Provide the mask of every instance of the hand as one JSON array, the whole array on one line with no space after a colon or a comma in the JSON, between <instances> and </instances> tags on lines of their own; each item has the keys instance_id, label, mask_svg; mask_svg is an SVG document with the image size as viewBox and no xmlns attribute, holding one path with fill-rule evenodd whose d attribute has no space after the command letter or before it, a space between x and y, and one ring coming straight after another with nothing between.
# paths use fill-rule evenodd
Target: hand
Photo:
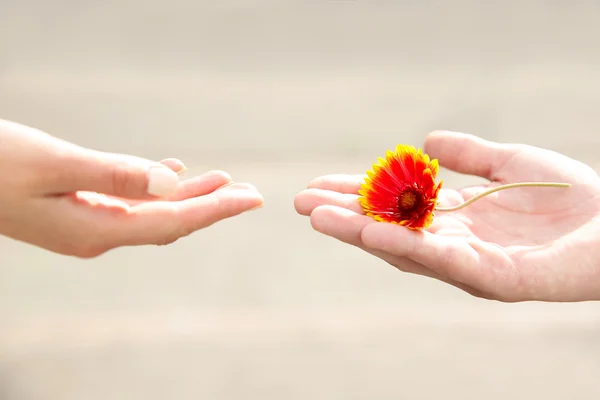
<instances>
[{"instance_id":1,"label":"hand","mask_svg":"<svg viewBox=\"0 0 600 400\"><path fill-rule=\"evenodd\" d=\"M530 181L549 181L572 183L570 188L512 188L485 197L458 211L446 213L437 212L431 227L424 231L414 231L390 223L376 222L364 214L357 200L357 193L364 175L329 175L315 179L295 199L296 211L308 216L315 230L360 248L382 259L402 271L431 277L455 286L475 296L509 302L532 300L551 301L580 301L600 299L600 179L592 169L579 162L554 152L526 145L493 143L470 135L446 132L435 132L427 137L423 151L439 161L441 166L460 173L479 176L491 181L487 184L457 190L441 189L439 207L455 206L493 186L508 183Z\"/></svg>"},{"instance_id":2,"label":"hand","mask_svg":"<svg viewBox=\"0 0 600 400\"><path fill-rule=\"evenodd\" d=\"M262 206L263 198L253 186L243 183L233 183L226 172L212 171L180 183L177 175L186 169L180 160L168 159L159 163L131 156L105 153L86 149L58 139L40 131L10 122L0 120L0 234L62 254L85 258L94 257L116 247L151 244L163 245L222 220Z\"/></svg>"}]
</instances>

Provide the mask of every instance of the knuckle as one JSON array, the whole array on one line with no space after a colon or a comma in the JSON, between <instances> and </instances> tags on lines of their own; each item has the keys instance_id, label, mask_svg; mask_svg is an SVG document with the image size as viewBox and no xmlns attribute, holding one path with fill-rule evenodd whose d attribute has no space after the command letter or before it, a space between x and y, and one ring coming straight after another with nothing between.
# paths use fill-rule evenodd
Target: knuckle
<instances>
[{"instance_id":1,"label":"knuckle","mask_svg":"<svg viewBox=\"0 0 600 400\"><path fill-rule=\"evenodd\" d=\"M174 243L181 238L181 235L175 234L171 235L168 235L158 239L155 244L158 246L164 246L169 245Z\"/></svg>"},{"instance_id":2,"label":"knuckle","mask_svg":"<svg viewBox=\"0 0 600 400\"><path fill-rule=\"evenodd\" d=\"M159 246L163 246L175 243L178 239L182 237L184 232L181 227L174 227L166 231L156 237L155 244Z\"/></svg>"},{"instance_id":3,"label":"knuckle","mask_svg":"<svg viewBox=\"0 0 600 400\"><path fill-rule=\"evenodd\" d=\"M125 161L121 161L113 164L109 167L108 172L109 189L113 193L125 195L135 193L145 192L147 183L145 179L140 179L140 170L135 166Z\"/></svg>"},{"instance_id":4,"label":"knuckle","mask_svg":"<svg viewBox=\"0 0 600 400\"><path fill-rule=\"evenodd\" d=\"M442 249L440 256L441 265L440 266L443 271L447 271L453 279L463 282L465 278L464 273L464 264L462 259L461 261L460 253L455 246L447 245Z\"/></svg>"},{"instance_id":5,"label":"knuckle","mask_svg":"<svg viewBox=\"0 0 600 400\"><path fill-rule=\"evenodd\" d=\"M446 246L443 252L441 257L443 265L448 268L452 268L455 267L455 252L453 247L451 246Z\"/></svg>"},{"instance_id":6,"label":"knuckle","mask_svg":"<svg viewBox=\"0 0 600 400\"><path fill-rule=\"evenodd\" d=\"M186 229L180 227L174 229L159 237L155 244L159 246L163 246L168 245L174 243L180 239L189 235L191 232Z\"/></svg>"},{"instance_id":7,"label":"knuckle","mask_svg":"<svg viewBox=\"0 0 600 400\"><path fill-rule=\"evenodd\" d=\"M110 171L110 176L111 188L114 193L122 193L126 191L130 184L131 180L127 170L126 166L121 163L118 163L111 166Z\"/></svg>"},{"instance_id":8,"label":"knuckle","mask_svg":"<svg viewBox=\"0 0 600 400\"><path fill-rule=\"evenodd\" d=\"M193 231L182 217L180 211L174 205L169 212L169 220L172 221L172 224L165 226L161 232L157 234L154 243L159 246L163 246L171 244L184 237L189 235Z\"/></svg>"}]
</instances>

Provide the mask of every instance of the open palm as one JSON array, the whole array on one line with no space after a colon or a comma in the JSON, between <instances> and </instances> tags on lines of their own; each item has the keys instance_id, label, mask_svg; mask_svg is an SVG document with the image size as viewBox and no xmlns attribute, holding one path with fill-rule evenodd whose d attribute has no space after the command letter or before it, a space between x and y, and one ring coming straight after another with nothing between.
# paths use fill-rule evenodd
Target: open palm
<instances>
[{"instance_id":1,"label":"open palm","mask_svg":"<svg viewBox=\"0 0 600 400\"><path fill-rule=\"evenodd\" d=\"M438 158L442 166L454 171L486 178L490 184L464 188L459 190L441 189L440 207L455 206L494 186L524 181L563 182L573 184L568 188L518 188L497 192L475 202L459 211L437 212L432 226L424 232L414 231L393 224L378 222L364 215L358 201L358 191L364 177L360 175L330 175L318 178L311 182L308 189L297 195L295 205L300 214L311 216L311 222L316 230L363 249L404 271L436 278L460 288L476 296L505 301L539 300L560 301L587 300L600 297L600 258L596 245L600 240L600 179L592 169L579 162L554 152L526 145L510 145L488 142L471 135L442 132L428 136L424 150L433 158Z\"/></svg>"},{"instance_id":2,"label":"open palm","mask_svg":"<svg viewBox=\"0 0 600 400\"><path fill-rule=\"evenodd\" d=\"M178 159L167 159L157 162L130 155L102 152L82 147L21 124L0 120L0 234L56 253L90 259L118 247L129 246L169 244L185 236L223 220L262 206L263 197L254 186L247 183L233 182L231 177L223 171L210 171L182 182L177 176L187 168Z\"/></svg>"}]
</instances>

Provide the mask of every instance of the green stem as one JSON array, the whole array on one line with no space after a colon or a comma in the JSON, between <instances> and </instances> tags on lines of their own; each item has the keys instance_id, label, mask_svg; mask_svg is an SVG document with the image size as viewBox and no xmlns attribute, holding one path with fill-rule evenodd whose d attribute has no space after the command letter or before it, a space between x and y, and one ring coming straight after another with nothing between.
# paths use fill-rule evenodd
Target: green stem
<instances>
[{"instance_id":1,"label":"green stem","mask_svg":"<svg viewBox=\"0 0 600 400\"><path fill-rule=\"evenodd\" d=\"M523 182L521 183L515 183L507 184L492 188L471 198L463 203L459 205L453 207L441 208L436 208L435 211L448 212L457 211L486 196L495 192L507 189L521 187L569 187L572 185L568 183L542 182Z\"/></svg>"}]
</instances>

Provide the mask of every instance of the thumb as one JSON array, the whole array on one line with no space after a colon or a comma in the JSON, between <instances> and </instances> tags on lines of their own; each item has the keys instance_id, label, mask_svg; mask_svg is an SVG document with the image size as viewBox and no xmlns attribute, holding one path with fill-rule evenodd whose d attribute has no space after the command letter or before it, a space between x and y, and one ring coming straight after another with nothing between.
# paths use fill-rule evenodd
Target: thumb
<instances>
[{"instance_id":1,"label":"thumb","mask_svg":"<svg viewBox=\"0 0 600 400\"><path fill-rule=\"evenodd\" d=\"M171 159L165 160L161 163L127 155L107 153L86 149L80 149L79 151L60 157L56 162L52 177L47 183L51 186L47 188L53 193L66 193L78 191L91 191L99 193L133 199L142 199L152 197L167 197L172 195L178 190L179 180L177 172L173 170L177 167Z\"/></svg>"},{"instance_id":2,"label":"thumb","mask_svg":"<svg viewBox=\"0 0 600 400\"><path fill-rule=\"evenodd\" d=\"M435 131L427 136L424 146L424 151L432 158L437 158L441 166L459 173L479 176L489 180L493 181L496 174L517 151L513 146L489 141L473 135L463 133L444 131Z\"/></svg>"}]
</instances>

